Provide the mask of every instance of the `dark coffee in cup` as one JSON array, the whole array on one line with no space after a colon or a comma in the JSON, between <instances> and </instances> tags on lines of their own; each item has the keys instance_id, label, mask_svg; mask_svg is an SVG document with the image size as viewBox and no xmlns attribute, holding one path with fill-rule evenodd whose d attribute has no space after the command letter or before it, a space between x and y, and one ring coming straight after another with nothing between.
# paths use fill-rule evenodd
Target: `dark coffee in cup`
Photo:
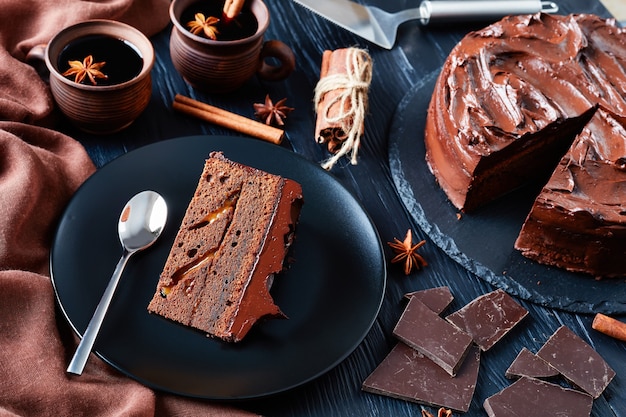
<instances>
[{"instance_id":1,"label":"dark coffee in cup","mask_svg":"<svg viewBox=\"0 0 626 417\"><path fill-rule=\"evenodd\" d=\"M202 13L207 18L211 16L218 18L220 20L214 25L217 30L216 40L221 41L229 41L247 38L255 34L258 28L258 21L249 7L245 6L238 15L234 19L227 21L222 18L222 14L223 2L217 1L196 1L184 9L179 20L188 29L188 22L194 21L196 13Z\"/></svg>"},{"instance_id":2,"label":"dark coffee in cup","mask_svg":"<svg viewBox=\"0 0 626 417\"><path fill-rule=\"evenodd\" d=\"M121 22L111 20L95 19L74 24L63 29L53 36L49 43L34 46L27 56L27 62L32 62L34 66L43 61L48 71L48 79L52 95L61 112L76 126L83 131L95 134L109 134L117 132L129 126L145 109L149 104L152 92L151 72L155 58L153 46L148 38L136 28ZM70 66L69 61L79 61L72 68L71 74L64 75ZM84 64L90 65L91 71L86 74ZM105 62L102 67L92 65ZM95 85L89 78L90 73L94 79ZM84 82L77 82L81 78L86 78ZM91 64L85 59L90 56Z\"/></svg>"},{"instance_id":3,"label":"dark coffee in cup","mask_svg":"<svg viewBox=\"0 0 626 417\"><path fill-rule=\"evenodd\" d=\"M208 9L197 9L198 0L172 0L170 7L170 18L173 24L170 40L170 55L174 66L180 75L193 87L212 93L226 93L235 90L256 74L264 81L273 81L285 79L295 69L295 57L290 47L278 40L264 40L264 35L269 26L270 20L269 10L262 0L247 0L239 19L225 23L224 28L219 30L230 31L226 27L232 25L236 26L233 40L217 39L193 33L189 30L188 23L195 20L195 13L202 13L205 20L212 16L221 20L224 2L216 0L203 2ZM248 13L252 16L245 18Z\"/></svg>"},{"instance_id":4,"label":"dark coffee in cup","mask_svg":"<svg viewBox=\"0 0 626 417\"><path fill-rule=\"evenodd\" d=\"M143 66L143 59L137 47L125 40L105 35L88 35L75 39L63 48L58 57L58 69L62 73L70 68L69 61L78 61L82 62L86 57L92 55L94 63L104 62L105 64L100 70L108 77L97 79L97 85L110 85L119 84L131 80L139 74ZM87 77L83 83L89 83Z\"/></svg>"}]
</instances>

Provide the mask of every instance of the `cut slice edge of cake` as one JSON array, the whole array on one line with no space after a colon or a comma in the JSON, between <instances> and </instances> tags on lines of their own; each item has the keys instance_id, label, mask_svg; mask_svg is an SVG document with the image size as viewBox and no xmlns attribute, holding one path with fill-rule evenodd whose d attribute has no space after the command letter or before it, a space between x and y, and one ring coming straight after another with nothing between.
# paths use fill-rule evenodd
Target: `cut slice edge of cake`
<instances>
[{"instance_id":1,"label":"cut slice edge of cake","mask_svg":"<svg viewBox=\"0 0 626 417\"><path fill-rule=\"evenodd\" d=\"M303 202L302 187L298 182L229 160L220 152L212 152L206 161L194 195L188 206L159 279L155 293L148 306L148 311L204 332L209 336L232 342L240 342L260 319L268 317L286 317L269 294L275 275L283 271L287 254L295 236L295 229Z\"/></svg>"},{"instance_id":2,"label":"cut slice edge of cake","mask_svg":"<svg viewBox=\"0 0 626 417\"><path fill-rule=\"evenodd\" d=\"M535 200L515 243L515 248L528 258L544 264L557 266L574 272L581 272L600 277L613 277L626 276L626 263L622 262L626 255L626 213L625 205L626 191L626 117L615 114L600 107L586 126L581 131Z\"/></svg>"}]
</instances>

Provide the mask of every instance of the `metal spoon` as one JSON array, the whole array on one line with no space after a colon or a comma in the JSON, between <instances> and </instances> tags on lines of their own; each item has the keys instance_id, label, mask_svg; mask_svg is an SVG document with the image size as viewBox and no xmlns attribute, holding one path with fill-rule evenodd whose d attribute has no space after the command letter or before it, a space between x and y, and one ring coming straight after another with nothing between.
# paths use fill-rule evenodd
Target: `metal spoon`
<instances>
[{"instance_id":1,"label":"metal spoon","mask_svg":"<svg viewBox=\"0 0 626 417\"><path fill-rule=\"evenodd\" d=\"M153 191L144 191L137 194L128 201L121 213L118 223L118 235L123 248L123 252L110 280L67 369L67 372L79 375L82 373L99 331L124 268L131 255L152 245L160 235L165 225L167 217L167 205L162 196Z\"/></svg>"}]
</instances>

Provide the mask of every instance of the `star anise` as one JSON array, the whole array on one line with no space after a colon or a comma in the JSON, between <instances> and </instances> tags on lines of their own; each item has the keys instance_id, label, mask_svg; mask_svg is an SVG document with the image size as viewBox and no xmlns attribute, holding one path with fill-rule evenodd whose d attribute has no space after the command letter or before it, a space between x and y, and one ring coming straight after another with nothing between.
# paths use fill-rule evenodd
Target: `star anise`
<instances>
[{"instance_id":1,"label":"star anise","mask_svg":"<svg viewBox=\"0 0 626 417\"><path fill-rule=\"evenodd\" d=\"M93 85L97 85L97 78L106 79L109 77L100 71L106 63L104 62L94 63L93 55L89 55L82 61L68 61L70 68L62 74L64 77L75 76L74 81L77 83L82 83L87 76Z\"/></svg>"},{"instance_id":2,"label":"star anise","mask_svg":"<svg viewBox=\"0 0 626 417\"><path fill-rule=\"evenodd\" d=\"M441 407L438 411L437 417L451 417L452 415L452 411L448 409ZM422 417L434 417L431 413L423 409L422 410Z\"/></svg>"},{"instance_id":3,"label":"star anise","mask_svg":"<svg viewBox=\"0 0 626 417\"><path fill-rule=\"evenodd\" d=\"M202 32L208 38L212 40L216 40L219 33L219 31L216 26L221 20L213 16L205 17L204 13L197 13L194 15L195 20L188 22L187 26L192 34L198 35Z\"/></svg>"},{"instance_id":4,"label":"star anise","mask_svg":"<svg viewBox=\"0 0 626 417\"><path fill-rule=\"evenodd\" d=\"M425 239L414 245L412 241L412 233L411 229L408 229L403 242L394 237L394 242L388 242L388 244L394 251L397 255L390 262L395 263L404 261L404 271L405 275L409 275L414 268L418 270L428 265L425 259L416 251L426 243Z\"/></svg>"},{"instance_id":5,"label":"star anise","mask_svg":"<svg viewBox=\"0 0 626 417\"><path fill-rule=\"evenodd\" d=\"M274 104L267 94L264 103L255 103L253 106L255 111L255 115L258 119L263 120L265 124L270 125L276 124L281 126L284 125L284 120L290 112L295 110L285 105L286 97Z\"/></svg>"}]
</instances>

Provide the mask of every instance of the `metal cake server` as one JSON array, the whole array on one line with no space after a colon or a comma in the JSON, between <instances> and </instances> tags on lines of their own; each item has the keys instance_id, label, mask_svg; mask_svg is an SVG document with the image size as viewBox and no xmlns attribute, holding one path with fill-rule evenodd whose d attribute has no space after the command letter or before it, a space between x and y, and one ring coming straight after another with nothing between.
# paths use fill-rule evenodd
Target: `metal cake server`
<instances>
[{"instance_id":1,"label":"metal cake server","mask_svg":"<svg viewBox=\"0 0 626 417\"><path fill-rule=\"evenodd\" d=\"M549 1L531 0L467 0L423 1L419 7L405 10L395 13L390 13L373 6L366 6L347 0L294 0L294 1L343 28L354 33L363 38L386 49L391 49L395 44L398 27L403 23L413 20L419 20L421 24L426 25L432 22L442 23L452 21L495 21L507 15L518 14L531 14L539 12L554 13L559 9L557 4Z\"/></svg>"}]
</instances>

